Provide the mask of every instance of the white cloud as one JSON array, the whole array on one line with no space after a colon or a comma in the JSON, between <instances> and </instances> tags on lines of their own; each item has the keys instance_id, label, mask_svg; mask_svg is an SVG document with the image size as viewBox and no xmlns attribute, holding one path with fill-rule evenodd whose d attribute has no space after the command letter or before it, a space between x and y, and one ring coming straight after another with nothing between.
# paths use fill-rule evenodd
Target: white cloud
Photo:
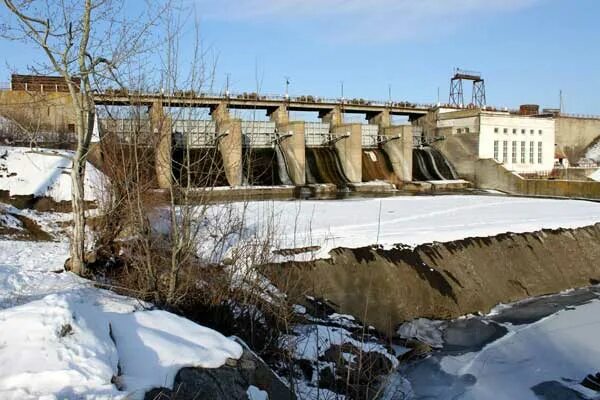
<instances>
[{"instance_id":1,"label":"white cloud","mask_svg":"<svg viewBox=\"0 0 600 400\"><path fill-rule=\"evenodd\" d=\"M205 0L195 0L200 6L201 14L207 18L228 21L245 21L283 25L293 23L311 23L316 25L316 35L326 34L340 41L368 41L376 38L380 40L392 40L407 39L422 36L429 36L453 30L469 22L469 17L486 16L521 10L541 0L221 0L217 1Z\"/></svg>"}]
</instances>

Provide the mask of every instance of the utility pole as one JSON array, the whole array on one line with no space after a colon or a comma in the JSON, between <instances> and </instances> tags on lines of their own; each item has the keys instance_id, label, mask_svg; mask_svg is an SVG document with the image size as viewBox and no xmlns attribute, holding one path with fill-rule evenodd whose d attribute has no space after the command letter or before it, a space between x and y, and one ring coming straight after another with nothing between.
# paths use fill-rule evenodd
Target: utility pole
<instances>
[{"instance_id":1,"label":"utility pole","mask_svg":"<svg viewBox=\"0 0 600 400\"><path fill-rule=\"evenodd\" d=\"M344 101L344 81L340 81L341 87L341 100L343 104Z\"/></svg>"},{"instance_id":2,"label":"utility pole","mask_svg":"<svg viewBox=\"0 0 600 400\"><path fill-rule=\"evenodd\" d=\"M391 107L392 101L392 88L391 84L388 84L388 100L390 104Z\"/></svg>"},{"instance_id":3,"label":"utility pole","mask_svg":"<svg viewBox=\"0 0 600 400\"><path fill-rule=\"evenodd\" d=\"M439 106L440 102L440 88L438 85L437 90L437 103Z\"/></svg>"}]
</instances>

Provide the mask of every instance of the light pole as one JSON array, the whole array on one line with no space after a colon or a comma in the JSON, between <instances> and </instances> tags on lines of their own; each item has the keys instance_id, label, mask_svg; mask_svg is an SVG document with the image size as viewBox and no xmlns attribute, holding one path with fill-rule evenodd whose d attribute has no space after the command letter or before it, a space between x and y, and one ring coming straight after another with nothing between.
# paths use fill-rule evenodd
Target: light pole
<instances>
[{"instance_id":1,"label":"light pole","mask_svg":"<svg viewBox=\"0 0 600 400\"><path fill-rule=\"evenodd\" d=\"M226 78L226 88L225 93L226 97L229 97L229 85L230 77L230 73L227 73Z\"/></svg>"},{"instance_id":2,"label":"light pole","mask_svg":"<svg viewBox=\"0 0 600 400\"><path fill-rule=\"evenodd\" d=\"M288 91L290 82L290 78L287 76L285 76L285 98L288 99L289 97L289 93Z\"/></svg>"}]
</instances>

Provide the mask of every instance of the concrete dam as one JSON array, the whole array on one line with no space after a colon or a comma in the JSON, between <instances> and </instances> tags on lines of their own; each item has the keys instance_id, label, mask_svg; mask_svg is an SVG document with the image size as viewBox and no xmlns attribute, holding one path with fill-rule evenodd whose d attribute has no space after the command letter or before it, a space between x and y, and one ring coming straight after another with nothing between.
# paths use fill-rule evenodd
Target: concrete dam
<instances>
[{"instance_id":1,"label":"concrete dam","mask_svg":"<svg viewBox=\"0 0 600 400\"><path fill-rule=\"evenodd\" d=\"M405 183L415 180L453 180L458 178L454 168L441 152L430 146L414 147L414 136L419 133L419 128L409 124L392 127L388 112L371 118L368 124L343 123L342 109L335 108L322 116L322 122L289 121L287 108L268 111L269 121L246 121L232 117L227 106L222 104L211 110L212 120L174 120L165 113L161 105L153 105L150 109L148 121L142 124L134 123L130 120L100 119L100 137L114 135L120 143L127 144L130 137L142 133L155 140L155 167L158 186L164 188L174 184L191 188L255 186L260 188L282 186L293 188L314 185L329 191L352 189L356 190L364 183L369 183L368 190L383 191L401 189Z\"/></svg>"}]
</instances>

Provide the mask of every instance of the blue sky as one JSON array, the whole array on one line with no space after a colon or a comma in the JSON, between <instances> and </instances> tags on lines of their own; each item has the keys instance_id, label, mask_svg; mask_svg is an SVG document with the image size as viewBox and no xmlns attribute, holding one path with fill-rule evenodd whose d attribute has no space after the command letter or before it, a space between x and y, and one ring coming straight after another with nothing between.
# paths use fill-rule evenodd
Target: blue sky
<instances>
[{"instance_id":1,"label":"blue sky","mask_svg":"<svg viewBox=\"0 0 600 400\"><path fill-rule=\"evenodd\" d=\"M217 59L215 80L218 88L224 87L226 76L230 75L231 91L259 91L265 93L284 93L285 77L290 77L290 94L311 94L323 97L340 97L340 81L344 81L345 98L387 99L390 84L393 99L417 102L436 102L439 87L441 102L447 101L450 77L454 66L481 71L486 81L488 104L513 107L521 103L536 103L549 107L558 107L559 89L563 91L565 111L575 113L600 114L600 29L599 25L600 1L593 0L262 0L182 0L199 17L202 39ZM1 41L0 50L7 60L0 65L0 81L7 81L11 68L20 68L34 60L34 53L19 44Z\"/></svg>"}]
</instances>

